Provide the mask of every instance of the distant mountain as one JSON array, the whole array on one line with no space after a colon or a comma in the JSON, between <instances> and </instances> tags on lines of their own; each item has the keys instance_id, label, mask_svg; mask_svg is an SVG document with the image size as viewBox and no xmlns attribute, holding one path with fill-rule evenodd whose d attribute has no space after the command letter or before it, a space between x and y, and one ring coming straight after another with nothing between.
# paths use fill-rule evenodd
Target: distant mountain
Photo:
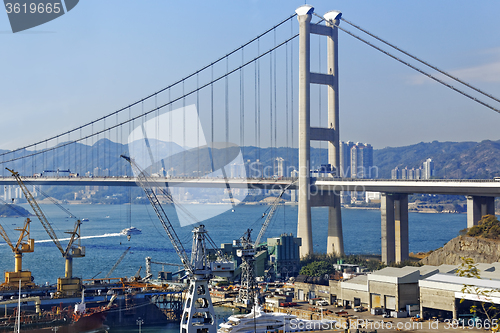
<instances>
[{"instance_id":1,"label":"distant mountain","mask_svg":"<svg viewBox=\"0 0 500 333\"><path fill-rule=\"evenodd\" d=\"M31 215L29 211L20 206L12 204L1 204L0 207L0 217L26 217Z\"/></svg>"},{"instance_id":2,"label":"distant mountain","mask_svg":"<svg viewBox=\"0 0 500 333\"><path fill-rule=\"evenodd\" d=\"M486 141L478 142L425 142L403 147L390 147L374 150L374 165L378 167L378 178L390 178L392 168L419 168L428 157L435 161L435 178L488 179L500 175L500 141ZM107 139L102 139L90 145L86 142L66 144L60 143L61 148L52 150L48 148L43 153L23 159L16 158L34 153L31 151L23 151L12 154L6 154L0 157L0 160L16 159L5 166L20 172L24 176L55 170L69 170L73 173L96 175L132 175L130 167L119 155L123 154L130 155L128 145L113 142ZM210 156L206 148L186 150L174 143L157 141L152 138L149 143L153 157L171 155L170 159L165 159L163 164L168 170L171 166L179 170L183 165L191 176L197 167L205 170L210 163ZM252 146L239 147L245 162L253 162L260 160L261 170L267 170L267 177L274 174L274 161L278 156L286 160L285 166L298 168L298 148L260 148ZM311 148L311 169L327 163L327 149ZM235 147L229 147L227 153L220 147L212 152L213 157L226 155L233 156ZM150 161L149 153L144 147L135 151L143 161ZM145 146L135 141L134 147ZM5 176L7 171L2 168Z\"/></svg>"},{"instance_id":3,"label":"distant mountain","mask_svg":"<svg viewBox=\"0 0 500 333\"><path fill-rule=\"evenodd\" d=\"M454 179L489 179L500 175L500 141L491 141L487 140L479 143L473 142L440 142L436 141L428 143L421 143L409 146L392 148L390 147L378 150L374 150L374 163L379 169L379 178L390 178L390 171L396 167L402 168L407 167L410 169L420 167L427 158L431 158L435 164L435 174L436 178Z\"/></svg>"}]
</instances>

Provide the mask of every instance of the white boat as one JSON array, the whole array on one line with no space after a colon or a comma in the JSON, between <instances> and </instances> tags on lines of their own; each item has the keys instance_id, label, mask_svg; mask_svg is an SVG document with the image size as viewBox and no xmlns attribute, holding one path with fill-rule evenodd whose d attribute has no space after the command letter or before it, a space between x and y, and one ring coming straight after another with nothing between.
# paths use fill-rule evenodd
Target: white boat
<instances>
[{"instance_id":1,"label":"white boat","mask_svg":"<svg viewBox=\"0 0 500 333\"><path fill-rule=\"evenodd\" d=\"M86 222L90 220L87 218L82 218L81 222Z\"/></svg>"},{"instance_id":2,"label":"white boat","mask_svg":"<svg viewBox=\"0 0 500 333\"><path fill-rule=\"evenodd\" d=\"M130 227L130 228L123 229L120 233L120 234L128 236L133 235L141 234L142 232L141 230L134 227Z\"/></svg>"},{"instance_id":3,"label":"white boat","mask_svg":"<svg viewBox=\"0 0 500 333\"><path fill-rule=\"evenodd\" d=\"M227 321L219 325L218 333L247 333L251 332L260 333L266 333L270 331L275 332L292 332L307 331L328 330L335 329L336 320L308 320L297 318L297 316L283 313L265 313L260 306L255 308L255 315L253 310L249 314L235 315L230 316Z\"/></svg>"}]
</instances>

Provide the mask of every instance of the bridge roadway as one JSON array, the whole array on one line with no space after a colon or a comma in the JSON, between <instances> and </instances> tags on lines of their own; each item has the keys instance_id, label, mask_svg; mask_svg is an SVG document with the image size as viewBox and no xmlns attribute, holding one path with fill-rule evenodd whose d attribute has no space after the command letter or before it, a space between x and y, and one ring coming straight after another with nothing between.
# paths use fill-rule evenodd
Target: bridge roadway
<instances>
[{"instance_id":1,"label":"bridge roadway","mask_svg":"<svg viewBox=\"0 0 500 333\"><path fill-rule=\"evenodd\" d=\"M311 178L312 196L317 191L321 192L360 191L391 193L402 193L407 194L412 193L487 196L495 197L500 195L500 181L490 180L446 180L442 179L428 180L407 180L332 178ZM27 184L34 185L92 186L137 186L135 178L130 177L22 177ZM273 178L261 179L228 178L227 183L233 188L274 189L280 189L293 182L289 189L291 190L298 189L298 182L292 178L285 178L277 179ZM151 178L157 182L168 186L185 187L226 188L226 181L222 178L185 178L175 177L173 178ZM13 177L0 177L0 185L18 185Z\"/></svg>"},{"instance_id":2,"label":"bridge roadway","mask_svg":"<svg viewBox=\"0 0 500 333\"><path fill-rule=\"evenodd\" d=\"M500 196L500 181L492 180L404 180L328 178L311 178L310 194L306 197L311 207L330 206L334 200L341 191L358 191L381 192L381 200L380 204L381 222L382 261L387 263L404 261L409 258L408 195L413 193L462 195L467 196L467 228L477 225L483 215L490 214L495 214L495 197ZM232 178L225 180L221 178L153 178L160 185L164 184L170 187L226 188L228 182L231 188L272 189L280 190L293 182L289 189L294 190L299 189L297 179L288 178L276 179L256 179ZM24 177L24 181L30 185L100 186L137 186L135 178L131 177L78 177L74 178L66 177ZM0 177L0 185L18 185L13 177Z\"/></svg>"}]
</instances>

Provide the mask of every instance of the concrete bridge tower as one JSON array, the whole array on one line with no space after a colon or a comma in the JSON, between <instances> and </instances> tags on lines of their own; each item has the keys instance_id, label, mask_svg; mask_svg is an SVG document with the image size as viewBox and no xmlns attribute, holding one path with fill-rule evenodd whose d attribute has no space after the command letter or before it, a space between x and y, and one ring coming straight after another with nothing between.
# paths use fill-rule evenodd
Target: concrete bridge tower
<instances>
[{"instance_id":1,"label":"concrete bridge tower","mask_svg":"<svg viewBox=\"0 0 500 333\"><path fill-rule=\"evenodd\" d=\"M301 256L313 253L311 214L311 206L329 206L329 216L327 253L344 254L341 216L340 193L334 193L328 192L311 194L310 185L310 140L328 141L328 162L335 168L337 175L340 169L339 130L338 62L338 31L337 27L340 22L341 13L337 11L331 11L325 14L326 25L310 24L314 8L309 5L303 5L296 10L297 15L300 26L299 37L299 187L298 210L298 226L297 235L302 239ZM326 127L310 127L310 84L328 85L328 123ZM310 68L310 33L326 36L328 54L327 73L311 73Z\"/></svg>"}]
</instances>

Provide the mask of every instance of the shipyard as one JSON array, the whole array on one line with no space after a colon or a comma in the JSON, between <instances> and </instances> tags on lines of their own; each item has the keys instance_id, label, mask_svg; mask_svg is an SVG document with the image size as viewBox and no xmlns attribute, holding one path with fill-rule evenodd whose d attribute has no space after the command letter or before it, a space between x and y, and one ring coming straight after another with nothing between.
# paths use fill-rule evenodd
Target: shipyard
<instances>
[{"instance_id":1,"label":"shipyard","mask_svg":"<svg viewBox=\"0 0 500 333\"><path fill-rule=\"evenodd\" d=\"M496 25L500 2L470 4L461 0L386 2L317 0L316 5L293 1L210 2L195 0L185 2L98 0L38 0L5 2L5 13L0 20L1 56L0 202L0 333L184 333L393 332L500 331L500 154L500 98L490 92L500 91L500 31Z\"/></svg>"}]
</instances>

